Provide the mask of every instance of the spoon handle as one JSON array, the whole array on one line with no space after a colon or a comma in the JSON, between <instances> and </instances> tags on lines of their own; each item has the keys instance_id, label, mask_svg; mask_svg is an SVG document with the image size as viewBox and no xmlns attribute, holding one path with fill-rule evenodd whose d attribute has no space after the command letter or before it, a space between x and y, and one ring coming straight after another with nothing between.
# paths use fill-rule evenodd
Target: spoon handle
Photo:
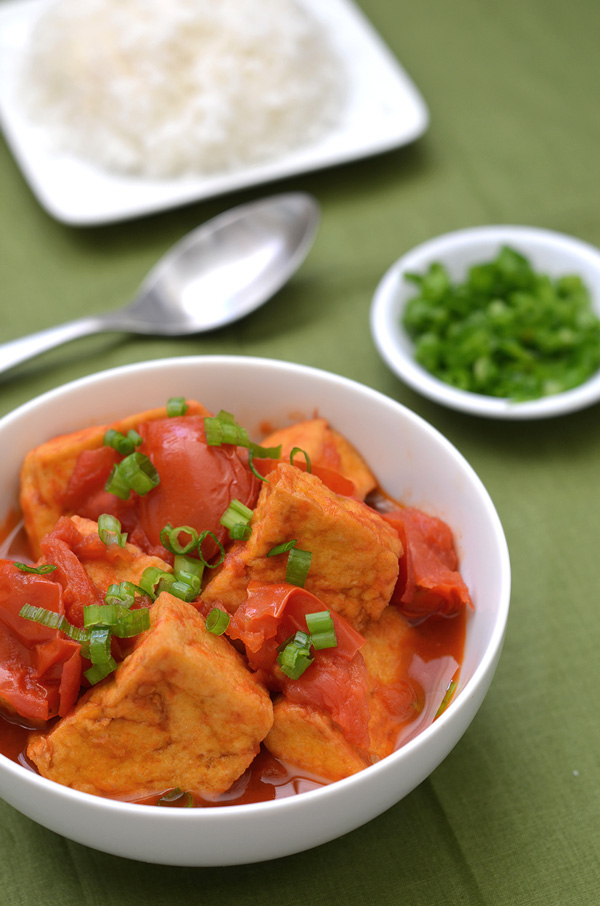
<instances>
[{"instance_id":1,"label":"spoon handle","mask_svg":"<svg viewBox=\"0 0 600 906\"><path fill-rule=\"evenodd\" d=\"M111 329L110 324L100 316L85 317L40 331L27 336L10 341L0 345L0 373L4 373L18 364L55 347L81 337Z\"/></svg>"}]
</instances>

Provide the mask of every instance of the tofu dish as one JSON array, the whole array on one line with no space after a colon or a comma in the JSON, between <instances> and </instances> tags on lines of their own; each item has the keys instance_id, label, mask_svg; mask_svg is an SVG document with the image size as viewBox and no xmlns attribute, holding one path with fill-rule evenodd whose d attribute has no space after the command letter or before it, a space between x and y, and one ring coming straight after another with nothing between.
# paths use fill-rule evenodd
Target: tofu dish
<instances>
[{"instance_id":1,"label":"tofu dish","mask_svg":"<svg viewBox=\"0 0 600 906\"><path fill-rule=\"evenodd\" d=\"M459 677L471 596L461 575L452 530L441 518L389 498L359 451L322 416L265 433L257 443L229 411L209 412L199 401L175 397L159 408L55 438L28 452L21 471L20 502L24 527L4 541L0 563L0 752L52 781L90 794L144 804L185 807L241 804L292 795L350 776L386 757L430 725L450 703Z\"/></svg>"}]
</instances>

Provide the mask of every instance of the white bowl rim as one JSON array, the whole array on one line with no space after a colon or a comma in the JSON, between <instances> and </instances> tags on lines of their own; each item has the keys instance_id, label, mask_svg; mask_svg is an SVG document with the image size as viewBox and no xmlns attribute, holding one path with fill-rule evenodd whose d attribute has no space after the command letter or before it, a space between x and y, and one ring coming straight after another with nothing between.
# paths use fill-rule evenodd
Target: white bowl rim
<instances>
[{"instance_id":1,"label":"white bowl rim","mask_svg":"<svg viewBox=\"0 0 600 906\"><path fill-rule=\"evenodd\" d=\"M423 396L448 407L474 415L507 420L535 420L562 415L580 410L600 401L600 370L579 386L567 391L538 399L520 402L497 398L458 389L436 378L420 365L416 361L398 341L398 336L407 337L399 324L400 308L396 295L403 271L418 271L434 260L447 261L458 251L483 243L522 243L521 253L528 255L528 247L543 245L556 252L566 252L574 262L578 260L598 272L600 280L600 250L584 240L547 228L507 224L498 224L463 228L448 232L427 240L406 252L389 268L380 281L374 293L370 313L371 332L375 345L386 364L408 385ZM600 291L595 302L596 313L600 316ZM406 347L411 344L406 337Z\"/></svg>"},{"instance_id":2,"label":"white bowl rim","mask_svg":"<svg viewBox=\"0 0 600 906\"><path fill-rule=\"evenodd\" d=\"M187 821L193 823L232 821L234 817L242 818L294 808L294 804L307 797L326 800L360 783L365 774L391 771L396 762L425 746L430 738L440 732L449 720L483 687L484 695L491 678L490 673L501 652L509 613L511 576L509 552L501 522L488 492L480 478L456 447L423 418L405 406L379 391L351 379L311 366L281 360L249 356L216 355L212 356L187 356L144 361L104 370L72 381L50 390L26 402L0 419L0 431L29 412L71 391L77 392L110 377L118 379L149 369L169 369L175 366L189 366L204 362L232 367L237 363L279 369L283 368L333 381L377 399L396 408L443 444L452 455L462 461L484 500L498 547L503 583L497 594L499 605L494 622L493 631L483 655L465 686L451 705L437 720L391 755L355 774L324 786L285 798L246 804L185 809L166 809L159 806L145 805L97 796L60 785L41 776L0 754L0 767L20 781L30 783L33 788L51 789L73 803L82 802L99 812L140 814L140 810L165 827L172 822Z\"/></svg>"}]
</instances>

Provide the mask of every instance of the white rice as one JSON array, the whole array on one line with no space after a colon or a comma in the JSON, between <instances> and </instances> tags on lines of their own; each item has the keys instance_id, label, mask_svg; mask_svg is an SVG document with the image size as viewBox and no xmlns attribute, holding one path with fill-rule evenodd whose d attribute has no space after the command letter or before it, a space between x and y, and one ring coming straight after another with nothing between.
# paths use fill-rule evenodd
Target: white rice
<instances>
[{"instance_id":1,"label":"white rice","mask_svg":"<svg viewBox=\"0 0 600 906\"><path fill-rule=\"evenodd\" d=\"M80 156L108 170L155 178L214 173L270 160L310 143L334 127L343 105L344 78L340 62L321 25L295 0L54 0L43 13L32 33L22 71L21 98L29 118L44 128L53 147Z\"/></svg>"}]
</instances>

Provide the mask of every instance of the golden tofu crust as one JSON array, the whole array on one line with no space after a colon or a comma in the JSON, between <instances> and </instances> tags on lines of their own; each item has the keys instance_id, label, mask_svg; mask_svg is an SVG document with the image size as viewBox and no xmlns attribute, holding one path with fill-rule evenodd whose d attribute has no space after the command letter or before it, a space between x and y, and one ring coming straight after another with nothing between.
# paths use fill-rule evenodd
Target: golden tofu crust
<instances>
[{"instance_id":1,"label":"golden tofu crust","mask_svg":"<svg viewBox=\"0 0 600 906\"><path fill-rule=\"evenodd\" d=\"M330 426L328 421L322 417L300 422L272 433L261 442L265 447L272 447L282 445L282 459L288 459L292 450L297 447L306 452L312 464L338 472L354 484L356 498L363 500L377 485L375 477L360 454L346 438ZM300 453L297 458L302 459Z\"/></svg>"},{"instance_id":2,"label":"golden tofu crust","mask_svg":"<svg viewBox=\"0 0 600 906\"><path fill-rule=\"evenodd\" d=\"M43 776L70 787L97 795L132 799L176 788L210 796L226 792L252 762L274 721L271 699L228 641L207 631L202 617L194 607L163 592L151 609L151 629L141 635L133 652L119 666L115 673L85 695L71 714L61 720L50 733L33 735L26 753Z\"/></svg>"},{"instance_id":3,"label":"golden tofu crust","mask_svg":"<svg viewBox=\"0 0 600 906\"><path fill-rule=\"evenodd\" d=\"M320 599L325 606L341 614L359 631L371 620L377 620L390 600L398 574L398 559L402 552L402 546L397 534L380 515L360 501L339 495L327 488L319 478L282 462L269 477L269 483L263 486L252 521L252 534L246 543L237 547L227 556L222 570L206 587L202 597L206 604L219 602L232 613L245 600L248 581L279 583L285 581L287 555L267 556L270 550L281 543L296 539L298 548L310 551L312 558L305 588Z\"/></svg>"}]
</instances>

